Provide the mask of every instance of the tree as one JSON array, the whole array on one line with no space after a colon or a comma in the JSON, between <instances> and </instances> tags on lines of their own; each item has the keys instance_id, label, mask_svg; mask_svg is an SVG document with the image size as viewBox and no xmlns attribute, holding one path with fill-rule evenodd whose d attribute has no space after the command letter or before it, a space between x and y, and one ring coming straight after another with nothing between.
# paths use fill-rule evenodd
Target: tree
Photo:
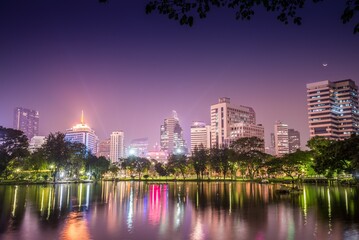
<instances>
[{"instance_id":1,"label":"tree","mask_svg":"<svg viewBox=\"0 0 359 240\"><path fill-rule=\"evenodd\" d=\"M151 162L147 159L133 156L131 156L127 158L122 162L122 168L129 170L130 170L132 176L132 172L136 172L138 175L139 179L141 179L142 173L146 171L148 171L151 166Z\"/></svg>"},{"instance_id":2,"label":"tree","mask_svg":"<svg viewBox=\"0 0 359 240\"><path fill-rule=\"evenodd\" d=\"M20 160L29 155L28 148L28 139L22 131L9 128L5 128L0 125L0 175L4 172L8 165L10 161L15 159ZM8 173L6 173L4 177L7 177Z\"/></svg>"},{"instance_id":3,"label":"tree","mask_svg":"<svg viewBox=\"0 0 359 240\"><path fill-rule=\"evenodd\" d=\"M93 176L95 180L97 180L101 178L102 174L109 170L110 164L110 163L105 157L101 156L102 157L97 157L92 154L88 154L85 161L85 166L86 172L87 172Z\"/></svg>"},{"instance_id":4,"label":"tree","mask_svg":"<svg viewBox=\"0 0 359 240\"><path fill-rule=\"evenodd\" d=\"M265 161L271 156L262 152L264 148L264 140L256 137L246 137L244 138L240 138L231 144L231 148L234 150L238 157L239 163L245 169L252 180L255 176L258 175L260 168L264 167Z\"/></svg>"},{"instance_id":5,"label":"tree","mask_svg":"<svg viewBox=\"0 0 359 240\"><path fill-rule=\"evenodd\" d=\"M48 135L46 143L43 146L44 153L46 158L49 163L54 165L55 169L53 173L53 178L56 182L56 178L60 169L66 167L67 163L67 161L70 157L70 151L68 146L68 142L65 141L65 134L60 132L55 132L57 133L51 133Z\"/></svg>"},{"instance_id":6,"label":"tree","mask_svg":"<svg viewBox=\"0 0 359 240\"><path fill-rule=\"evenodd\" d=\"M326 139L322 137L314 137L308 141L307 145L311 148L314 162L314 170L320 174L324 174L329 177L331 177L335 174L342 172L349 172L352 170L351 165L350 158L346 152L349 150L348 147L347 140L341 141L335 141Z\"/></svg>"},{"instance_id":7,"label":"tree","mask_svg":"<svg viewBox=\"0 0 359 240\"><path fill-rule=\"evenodd\" d=\"M220 160L221 168L224 179L225 179L228 172L230 170L231 164L229 159L230 155L230 150L226 147L221 149L220 150Z\"/></svg>"},{"instance_id":8,"label":"tree","mask_svg":"<svg viewBox=\"0 0 359 240\"><path fill-rule=\"evenodd\" d=\"M185 155L181 154L173 154L169 157L167 165L169 170L174 172L176 176L177 176L179 172L182 176L184 180L187 167L187 158Z\"/></svg>"},{"instance_id":9,"label":"tree","mask_svg":"<svg viewBox=\"0 0 359 240\"><path fill-rule=\"evenodd\" d=\"M260 7L269 12L276 12L278 20L286 24L292 22L297 25L301 25L302 21L301 17L297 15L297 10L304 8L305 3L312 2L316 3L321 2L325 0L297 0L299 1L287 0L280 1L274 0L178 0L174 1L162 0L158 0L154 1L149 1L146 6L145 10L148 15L153 12L157 12L162 15L166 15L170 19L177 21L182 25L187 25L192 26L196 17L201 19L206 18L210 11L215 8L227 8L235 10L235 16L237 20L250 20L253 16L256 9L261 8ZM359 11L359 2L351 0L342 1L344 10L341 17L341 21L344 23L350 22L353 18L354 14ZM354 26L354 33L359 32L359 23ZM99 0L102 2L106 2L106 0Z\"/></svg>"},{"instance_id":10,"label":"tree","mask_svg":"<svg viewBox=\"0 0 359 240\"><path fill-rule=\"evenodd\" d=\"M198 179L199 179L201 175L202 180L203 178L204 172L205 172L207 168L208 156L208 152L202 145L198 148L199 147L195 146L191 159L191 163L194 169Z\"/></svg>"},{"instance_id":11,"label":"tree","mask_svg":"<svg viewBox=\"0 0 359 240\"><path fill-rule=\"evenodd\" d=\"M312 156L311 152L307 151L305 151L297 150L297 151L293 153L287 154L279 158L273 158L269 161L267 162L268 170L269 173L284 174L292 179L292 183L294 184L294 181L297 180L304 175L305 175L311 166L313 162L312 160Z\"/></svg>"},{"instance_id":12,"label":"tree","mask_svg":"<svg viewBox=\"0 0 359 240\"><path fill-rule=\"evenodd\" d=\"M169 172L165 164L160 162L157 162L155 165L155 170L159 175L160 176L164 177L163 176L167 177L169 174Z\"/></svg>"},{"instance_id":13,"label":"tree","mask_svg":"<svg viewBox=\"0 0 359 240\"><path fill-rule=\"evenodd\" d=\"M212 170L213 171L218 175L222 172L221 159L221 155L220 150L217 146L210 149L209 163Z\"/></svg>"}]
</instances>

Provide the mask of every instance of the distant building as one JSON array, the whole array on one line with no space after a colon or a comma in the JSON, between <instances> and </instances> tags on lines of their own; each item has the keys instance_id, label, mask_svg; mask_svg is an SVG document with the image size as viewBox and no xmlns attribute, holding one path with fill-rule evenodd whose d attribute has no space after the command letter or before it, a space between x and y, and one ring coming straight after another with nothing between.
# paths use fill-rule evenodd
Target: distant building
<instances>
[{"instance_id":1,"label":"distant building","mask_svg":"<svg viewBox=\"0 0 359 240\"><path fill-rule=\"evenodd\" d=\"M168 154L164 151L162 151L160 146L156 143L156 144L153 149L154 150L149 150L147 154L147 158L150 160L153 159L159 162L163 162L161 163L167 162L168 156Z\"/></svg>"},{"instance_id":2,"label":"distant building","mask_svg":"<svg viewBox=\"0 0 359 240\"><path fill-rule=\"evenodd\" d=\"M120 161L121 159L125 157L124 146L124 132L122 131L121 131L112 132L112 133L110 137L110 160L112 163Z\"/></svg>"},{"instance_id":3,"label":"distant building","mask_svg":"<svg viewBox=\"0 0 359 240\"><path fill-rule=\"evenodd\" d=\"M35 151L43 146L46 142L46 137L44 136L35 136L33 137L32 137L29 143L29 150L31 153L35 152Z\"/></svg>"},{"instance_id":4,"label":"distant building","mask_svg":"<svg viewBox=\"0 0 359 240\"><path fill-rule=\"evenodd\" d=\"M301 146L300 139L300 135L299 131L297 131L293 129L288 129L288 139L289 153L293 153L297 151L298 150L300 150Z\"/></svg>"},{"instance_id":5,"label":"distant building","mask_svg":"<svg viewBox=\"0 0 359 240\"><path fill-rule=\"evenodd\" d=\"M278 156L282 156L289 153L289 149L288 130L288 125L279 121L277 121L274 126L275 147L275 154Z\"/></svg>"},{"instance_id":6,"label":"distant building","mask_svg":"<svg viewBox=\"0 0 359 240\"><path fill-rule=\"evenodd\" d=\"M275 148L275 137L274 133L271 133L270 136L270 144L267 148L266 146L266 153L272 155L276 155Z\"/></svg>"},{"instance_id":7,"label":"distant building","mask_svg":"<svg viewBox=\"0 0 359 240\"><path fill-rule=\"evenodd\" d=\"M161 150L168 153L169 154L174 154L181 153L185 154L187 153L187 149L184 138L183 137L183 132L182 128L179 123L179 119L177 115L176 111L173 111L171 116L165 119L163 125L161 125L160 130L160 142Z\"/></svg>"},{"instance_id":8,"label":"distant building","mask_svg":"<svg viewBox=\"0 0 359 240\"><path fill-rule=\"evenodd\" d=\"M191 153L193 152L196 146L198 147L203 146L203 148L210 148L210 135L211 133L210 128L211 130L210 125L207 125L203 122L195 121L194 123L193 121L191 128L190 127L191 149Z\"/></svg>"},{"instance_id":9,"label":"distant building","mask_svg":"<svg viewBox=\"0 0 359 240\"><path fill-rule=\"evenodd\" d=\"M338 81L335 82L325 81L316 82L307 84L307 100L309 124L310 133L310 137L319 136L335 140L340 140L348 138L351 134L355 133L359 134L359 115L358 92L358 87L353 80L349 79Z\"/></svg>"},{"instance_id":10,"label":"distant building","mask_svg":"<svg viewBox=\"0 0 359 240\"><path fill-rule=\"evenodd\" d=\"M71 142L76 142L81 143L85 145L88 151L95 155L97 155L98 138L94 130L90 128L87 124L84 123L84 118L83 111L81 117L81 122L71 128L66 130L65 136L65 140Z\"/></svg>"},{"instance_id":11,"label":"distant building","mask_svg":"<svg viewBox=\"0 0 359 240\"><path fill-rule=\"evenodd\" d=\"M244 137L258 137L264 140L264 129L262 125L256 125L256 115L254 110L250 107L240 105L238 106L232 105L230 102L230 98L222 97L217 104L211 105L211 146L219 146L228 145L239 138Z\"/></svg>"},{"instance_id":12,"label":"distant building","mask_svg":"<svg viewBox=\"0 0 359 240\"><path fill-rule=\"evenodd\" d=\"M249 137L258 137L256 138L264 139L264 128L263 126L259 124L257 125L241 122L237 123L233 123L231 126L230 137L231 142L240 138Z\"/></svg>"},{"instance_id":13,"label":"distant building","mask_svg":"<svg viewBox=\"0 0 359 240\"><path fill-rule=\"evenodd\" d=\"M14 115L13 128L19 130L23 131L26 136L27 136L29 140L33 137L38 135L39 131L39 113L38 111L20 107L16 107L14 111Z\"/></svg>"},{"instance_id":14,"label":"distant building","mask_svg":"<svg viewBox=\"0 0 359 240\"><path fill-rule=\"evenodd\" d=\"M107 139L99 141L98 148L97 157L105 157L106 159L110 159L110 139Z\"/></svg>"},{"instance_id":15,"label":"distant building","mask_svg":"<svg viewBox=\"0 0 359 240\"><path fill-rule=\"evenodd\" d=\"M133 156L135 156L143 158L147 157L148 149L148 138L139 138L131 141L128 152L128 155Z\"/></svg>"}]
</instances>

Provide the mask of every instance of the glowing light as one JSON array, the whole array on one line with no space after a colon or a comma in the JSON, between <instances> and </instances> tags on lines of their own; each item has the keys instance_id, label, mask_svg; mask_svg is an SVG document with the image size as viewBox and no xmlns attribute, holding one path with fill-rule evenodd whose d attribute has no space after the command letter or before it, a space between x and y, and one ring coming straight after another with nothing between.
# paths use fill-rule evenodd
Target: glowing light
<instances>
[{"instance_id":1,"label":"glowing light","mask_svg":"<svg viewBox=\"0 0 359 240\"><path fill-rule=\"evenodd\" d=\"M15 216L16 204L17 200L17 196L18 186L15 186L15 190L14 199L13 207L12 216Z\"/></svg>"},{"instance_id":2,"label":"glowing light","mask_svg":"<svg viewBox=\"0 0 359 240\"><path fill-rule=\"evenodd\" d=\"M136 154L136 150L132 148L129 150L129 155L135 155Z\"/></svg>"}]
</instances>

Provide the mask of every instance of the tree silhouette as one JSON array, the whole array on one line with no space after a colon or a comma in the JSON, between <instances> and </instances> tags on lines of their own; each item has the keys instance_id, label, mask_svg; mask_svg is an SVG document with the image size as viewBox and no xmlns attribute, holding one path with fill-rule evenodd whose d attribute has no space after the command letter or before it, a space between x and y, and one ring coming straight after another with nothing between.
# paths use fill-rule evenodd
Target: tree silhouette
<instances>
[{"instance_id":1,"label":"tree silhouette","mask_svg":"<svg viewBox=\"0 0 359 240\"><path fill-rule=\"evenodd\" d=\"M166 16L170 19L177 21L182 25L193 26L195 18L205 19L212 9L227 8L231 9L235 11L235 18L238 20L250 20L257 9L262 8L269 12L277 13L277 19L286 24L292 22L297 25L301 25L303 19L297 14L298 10L304 8L306 3L311 2L316 3L325 1L329 3L329 0L171 0L156 0L150 1L146 4L146 13L149 14L153 12L157 12L162 15ZM350 22L359 10L359 0L346 0L342 2L344 10L341 16L341 20L344 24ZM359 23L357 23L354 28L354 33L359 33ZM100 0L100 2L107 2L107 0Z\"/></svg>"}]
</instances>

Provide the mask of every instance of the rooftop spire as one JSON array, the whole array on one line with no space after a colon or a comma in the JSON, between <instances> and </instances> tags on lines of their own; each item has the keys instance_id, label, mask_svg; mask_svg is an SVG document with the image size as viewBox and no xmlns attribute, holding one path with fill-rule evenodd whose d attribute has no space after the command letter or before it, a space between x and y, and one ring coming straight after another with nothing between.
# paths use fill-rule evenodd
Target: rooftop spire
<instances>
[{"instance_id":1,"label":"rooftop spire","mask_svg":"<svg viewBox=\"0 0 359 240\"><path fill-rule=\"evenodd\" d=\"M81 123L83 126L84 122L84 113L82 109L81 118Z\"/></svg>"}]
</instances>

